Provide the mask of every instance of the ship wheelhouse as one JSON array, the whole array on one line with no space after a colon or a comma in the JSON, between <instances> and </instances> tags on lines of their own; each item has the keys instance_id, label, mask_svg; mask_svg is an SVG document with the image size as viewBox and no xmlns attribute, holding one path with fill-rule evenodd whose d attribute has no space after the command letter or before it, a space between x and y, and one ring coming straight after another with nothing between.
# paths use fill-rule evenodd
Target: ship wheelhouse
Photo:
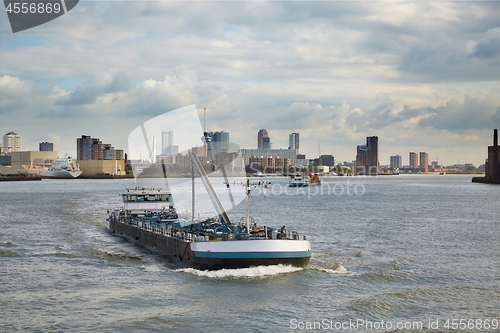
<instances>
[{"instance_id":1,"label":"ship wheelhouse","mask_svg":"<svg viewBox=\"0 0 500 333\"><path fill-rule=\"evenodd\" d=\"M134 211L155 211L168 210L171 203L171 193L159 190L149 189L142 189L138 190L129 190L125 193L122 194L122 198L124 205L125 210Z\"/></svg>"}]
</instances>

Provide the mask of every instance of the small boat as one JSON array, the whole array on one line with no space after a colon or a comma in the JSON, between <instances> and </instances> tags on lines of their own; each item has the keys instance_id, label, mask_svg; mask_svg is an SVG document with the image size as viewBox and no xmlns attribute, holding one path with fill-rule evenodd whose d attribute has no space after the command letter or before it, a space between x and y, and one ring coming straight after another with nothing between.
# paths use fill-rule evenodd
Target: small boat
<instances>
[{"instance_id":1,"label":"small boat","mask_svg":"<svg viewBox=\"0 0 500 333\"><path fill-rule=\"evenodd\" d=\"M317 173L313 174L311 173L309 176L309 184L313 186L320 185L321 185L321 180L319 179L319 175Z\"/></svg>"},{"instance_id":2,"label":"small boat","mask_svg":"<svg viewBox=\"0 0 500 333\"><path fill-rule=\"evenodd\" d=\"M292 175L290 180L289 182L289 186L292 187L305 187L309 186L309 181L303 178L302 175L298 174L294 175Z\"/></svg>"},{"instance_id":3,"label":"small boat","mask_svg":"<svg viewBox=\"0 0 500 333\"><path fill-rule=\"evenodd\" d=\"M71 157L65 158L59 158L49 163L45 163L41 165L23 165L24 171L29 174L36 174L42 178L49 179L72 179L76 178L81 175L82 171L80 169L78 164L74 163Z\"/></svg>"},{"instance_id":4,"label":"small boat","mask_svg":"<svg viewBox=\"0 0 500 333\"><path fill-rule=\"evenodd\" d=\"M291 187L301 187L314 186L321 185L321 179L320 181L319 176L316 172L315 174L309 173L309 176L304 177L300 174L292 175L288 185Z\"/></svg>"},{"instance_id":5,"label":"small boat","mask_svg":"<svg viewBox=\"0 0 500 333\"><path fill-rule=\"evenodd\" d=\"M311 246L307 235L300 236L297 231L287 229L283 226L276 228L258 225L249 215L249 198L251 185L248 178L246 184L246 215L237 223L232 222L222 206L200 162L194 153L190 153L191 159L201 177L219 215L208 218L195 220L194 203L192 214L188 217L180 217L171 203L172 193L160 189L144 188L129 189L122 194L123 208L111 211L106 224L108 230L113 234L124 238L145 248L154 253L160 253L178 266L206 270L245 268L254 266L283 264L298 267L304 267L308 265L311 255ZM194 183L194 170L192 177Z\"/></svg>"}]
</instances>

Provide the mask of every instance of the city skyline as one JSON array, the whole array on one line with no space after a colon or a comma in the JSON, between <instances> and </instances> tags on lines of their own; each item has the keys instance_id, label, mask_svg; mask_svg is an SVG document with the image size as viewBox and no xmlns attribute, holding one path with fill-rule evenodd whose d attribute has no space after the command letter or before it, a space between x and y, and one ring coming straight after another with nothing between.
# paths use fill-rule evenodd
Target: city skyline
<instances>
[{"instance_id":1,"label":"city skyline","mask_svg":"<svg viewBox=\"0 0 500 333\"><path fill-rule=\"evenodd\" d=\"M498 22L499 2L421 2L399 3L361 2L196 2L180 3L163 1L152 3L122 2L98 2L82 2L62 18L17 34L12 35L5 10L0 12L2 37L0 41L0 133L15 131L24 136L23 147L36 151L39 142L51 142L61 154L76 155L73 138L84 133L93 133L127 151L127 138L133 129L146 121L171 110L195 104L201 117L207 107L207 131L229 131L234 143L245 148L254 147L255 133L263 127L269 130L273 148L288 147L289 133L300 133L300 152L310 157L319 155L318 145L325 154L335 154L337 161L353 161L355 147L368 136L378 135L380 162L388 165L390 156L398 154L406 158L408 151L427 151L430 160L447 165L462 163L483 164L487 156L486 144L492 128L500 127L500 26Z\"/></svg>"},{"instance_id":2,"label":"city skyline","mask_svg":"<svg viewBox=\"0 0 500 333\"><path fill-rule=\"evenodd\" d=\"M484 162L480 164L468 163L469 162L445 164L439 163L438 159L430 159L428 153L424 152L417 153L410 151L409 156L408 163L402 163L402 157L398 154L388 156L388 162L386 163L385 158L381 162L378 152L378 137L368 137L365 139L376 139L376 149L377 153L371 157L372 163L377 159L380 166L389 166L392 170L393 158L398 157L398 165L404 166L413 169L417 169L421 168L422 160L427 161L427 166L433 165L438 166L451 166L471 164L477 167L484 166ZM162 132L162 143L160 147L156 147L156 155L176 155L180 153L177 145L171 145L167 142L172 142L173 130L166 132ZM214 153L225 152L229 146L229 132L224 131L208 132L210 138L217 137L212 144ZM357 150L356 154L352 160L338 160L337 164L356 162L361 149L365 151L363 155L366 155L368 149L366 144L364 145L357 145ZM30 151L42 151L41 144L49 144L53 150L53 143L45 142L38 143L39 149L33 149ZM289 134L289 142L294 138L298 139L300 133L294 133ZM315 156L314 154L310 156L305 155L307 159L312 160L317 159L325 154ZM288 148L282 147L274 148L263 148L263 150L283 150ZM248 150L257 151L259 148L240 147L241 149ZM4 135L4 140L7 135L14 134L21 139L20 135L14 132L10 132ZM261 129L257 134L258 139L262 130L268 135L268 130ZM31 149L24 149L21 147L20 151L28 151ZM331 153L326 155L335 155L335 151ZM126 153L127 149L121 149ZM74 156L79 156L77 152ZM362 162L362 164L366 163L367 161ZM82 138L87 136L82 135ZM168 146L168 149L164 148Z\"/></svg>"}]
</instances>

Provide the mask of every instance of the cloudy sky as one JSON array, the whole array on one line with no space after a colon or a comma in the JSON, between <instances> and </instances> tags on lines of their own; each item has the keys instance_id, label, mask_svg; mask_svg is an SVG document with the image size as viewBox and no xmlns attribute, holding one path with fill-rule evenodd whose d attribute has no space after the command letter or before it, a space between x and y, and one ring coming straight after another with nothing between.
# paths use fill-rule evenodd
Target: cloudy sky
<instances>
[{"instance_id":1,"label":"cloudy sky","mask_svg":"<svg viewBox=\"0 0 500 333\"><path fill-rule=\"evenodd\" d=\"M53 142L60 155L76 156L76 138L85 133L127 151L128 134L137 126L167 111L194 104L201 115L206 107L208 129L229 131L231 141L244 148L256 148L258 129L267 128L274 148L287 148L289 133L300 132L300 152L310 159L321 153L334 155L337 162L355 160L356 145L364 144L367 136L379 136L379 163L389 165L389 156L399 154L407 165L409 151L428 151L430 160L446 164L465 163L483 164L492 141L493 128L500 128L500 1L425 2L335 1L304 2L296 1L205 1L201 2L151 1L81 1L72 11L53 21L13 35L5 10L0 10L0 134L15 131L22 136L24 150L37 150L40 141Z\"/></svg>"}]
</instances>

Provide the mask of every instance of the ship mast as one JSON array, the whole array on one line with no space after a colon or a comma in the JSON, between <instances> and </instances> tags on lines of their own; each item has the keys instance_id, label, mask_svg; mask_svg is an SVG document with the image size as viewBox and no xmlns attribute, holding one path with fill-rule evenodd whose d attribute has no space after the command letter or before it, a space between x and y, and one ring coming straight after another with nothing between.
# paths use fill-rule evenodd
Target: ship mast
<instances>
[{"instance_id":1,"label":"ship mast","mask_svg":"<svg viewBox=\"0 0 500 333\"><path fill-rule=\"evenodd\" d=\"M250 234L250 224L249 205L250 186L250 184L249 179L247 179L246 189L245 208L245 218L247 233Z\"/></svg>"}]
</instances>

